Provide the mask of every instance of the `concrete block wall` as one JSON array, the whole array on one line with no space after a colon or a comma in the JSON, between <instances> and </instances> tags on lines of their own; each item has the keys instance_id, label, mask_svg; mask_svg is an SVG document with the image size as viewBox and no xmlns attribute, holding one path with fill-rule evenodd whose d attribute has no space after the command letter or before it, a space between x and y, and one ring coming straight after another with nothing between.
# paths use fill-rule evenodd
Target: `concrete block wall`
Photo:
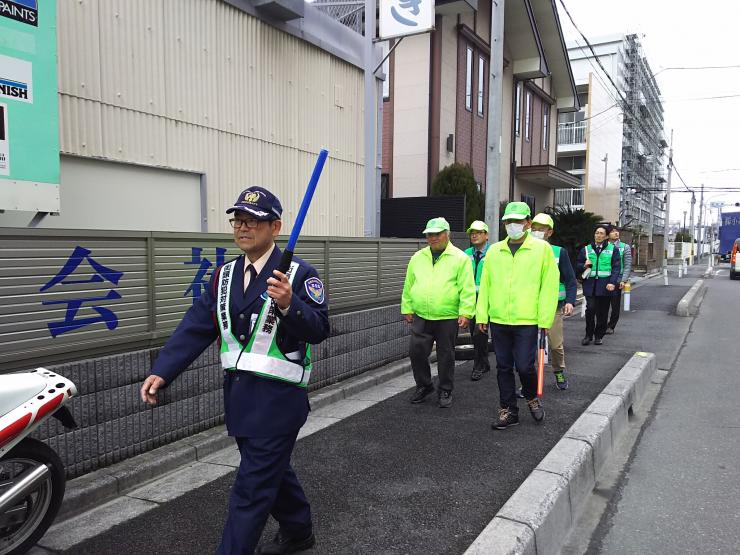
<instances>
[{"instance_id":1,"label":"concrete block wall","mask_svg":"<svg viewBox=\"0 0 740 555\"><path fill-rule=\"evenodd\" d=\"M47 420L33 435L48 443L60 455L71 478L140 454L223 423L222 369L219 362L217 346L213 344L162 394L160 405L153 408L145 406L139 399L139 389L160 349L151 349L71 362L50 367L54 371L72 380L78 387L79 395L69 406L80 428L70 432L54 419ZM410 327L401 320L399 304L338 315L330 317L331 335L323 344L313 347L314 367L309 389L314 390L340 381L407 356Z\"/></svg>"}]
</instances>

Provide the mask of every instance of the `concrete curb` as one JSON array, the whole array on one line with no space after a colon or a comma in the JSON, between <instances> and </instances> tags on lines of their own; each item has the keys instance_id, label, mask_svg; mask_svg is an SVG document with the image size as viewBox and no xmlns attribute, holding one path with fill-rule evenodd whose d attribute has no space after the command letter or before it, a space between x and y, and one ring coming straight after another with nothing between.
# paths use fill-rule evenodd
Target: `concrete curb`
<instances>
[{"instance_id":1,"label":"concrete curb","mask_svg":"<svg viewBox=\"0 0 740 555\"><path fill-rule=\"evenodd\" d=\"M599 473L612 453L613 446L627 429L629 415L633 406L640 403L657 367L656 355L638 351L623 367L508 500L465 553L469 555L557 554L596 484Z\"/></svg>"},{"instance_id":2,"label":"concrete curb","mask_svg":"<svg viewBox=\"0 0 740 555\"><path fill-rule=\"evenodd\" d=\"M691 316L696 314L705 290L705 284L703 279L699 279L682 298L679 302L676 309L676 314L679 316Z\"/></svg>"},{"instance_id":3,"label":"concrete curb","mask_svg":"<svg viewBox=\"0 0 740 555\"><path fill-rule=\"evenodd\" d=\"M209 455L233 445L233 439L227 435L224 424L163 446L113 465L86 474L68 482L63 503L56 522L67 519L131 491L171 472L182 466L201 460ZM320 389L308 395L313 409L318 409L352 396L359 392L389 381L410 371L410 363L407 358ZM430 358L431 362L436 362L436 352Z\"/></svg>"}]
</instances>

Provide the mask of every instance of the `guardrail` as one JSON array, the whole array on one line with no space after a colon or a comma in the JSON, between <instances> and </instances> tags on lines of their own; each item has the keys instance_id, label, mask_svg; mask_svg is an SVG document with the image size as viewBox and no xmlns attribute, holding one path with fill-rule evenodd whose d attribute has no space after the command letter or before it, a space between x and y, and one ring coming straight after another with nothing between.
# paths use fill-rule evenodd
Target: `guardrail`
<instances>
[{"instance_id":1,"label":"guardrail","mask_svg":"<svg viewBox=\"0 0 740 555\"><path fill-rule=\"evenodd\" d=\"M230 234L56 230L3 229L0 233L0 372L37 364L82 358L159 346L170 335L187 309L206 287L211 273L216 266L240 254ZM415 251L425 245L424 240L306 237L299 242L297 254L315 266L326 285L332 314L399 302L408 260ZM285 238L278 240L279 247L285 244Z\"/></svg>"}]
</instances>

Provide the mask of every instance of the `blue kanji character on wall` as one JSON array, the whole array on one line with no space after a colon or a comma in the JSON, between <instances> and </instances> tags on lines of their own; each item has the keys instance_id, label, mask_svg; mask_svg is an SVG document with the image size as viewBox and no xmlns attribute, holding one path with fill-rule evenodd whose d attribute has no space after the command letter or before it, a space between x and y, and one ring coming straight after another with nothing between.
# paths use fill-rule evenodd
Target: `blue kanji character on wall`
<instances>
[{"instance_id":1,"label":"blue kanji character on wall","mask_svg":"<svg viewBox=\"0 0 740 555\"><path fill-rule=\"evenodd\" d=\"M419 6L423 0L399 0L399 7L411 13L412 15L417 16L420 12ZM400 23L409 26L417 26L417 22L406 18L401 15L394 5L391 8L391 12L394 18Z\"/></svg>"},{"instance_id":2,"label":"blue kanji character on wall","mask_svg":"<svg viewBox=\"0 0 740 555\"><path fill-rule=\"evenodd\" d=\"M191 261L184 262L185 265L197 265L198 269L190 285L185 292L183 296L193 295L193 303L201 296L203 289L208 283L207 275L209 270L213 265L207 258L201 258L202 248L198 247L191 247ZM224 264L225 258L226 248L216 247L216 267Z\"/></svg>"},{"instance_id":3,"label":"blue kanji character on wall","mask_svg":"<svg viewBox=\"0 0 740 555\"><path fill-rule=\"evenodd\" d=\"M91 256L91 251L77 245L74 250L58 273L41 288L40 292L46 291L57 285L67 285L91 283L102 283L107 280L117 286L124 273L106 267L94 260ZM118 319L115 313L109 309L102 306L95 305L90 307L99 315L89 317L77 318L77 313L85 303L115 300L122 298L120 294L114 290L110 290L105 296L78 298L67 300L54 300L42 301L42 305L67 305L64 321L58 322L47 323L50 332L53 337L99 322L104 322L109 330L115 329L118 324ZM85 260L94 272L88 279L72 279L71 276Z\"/></svg>"}]
</instances>

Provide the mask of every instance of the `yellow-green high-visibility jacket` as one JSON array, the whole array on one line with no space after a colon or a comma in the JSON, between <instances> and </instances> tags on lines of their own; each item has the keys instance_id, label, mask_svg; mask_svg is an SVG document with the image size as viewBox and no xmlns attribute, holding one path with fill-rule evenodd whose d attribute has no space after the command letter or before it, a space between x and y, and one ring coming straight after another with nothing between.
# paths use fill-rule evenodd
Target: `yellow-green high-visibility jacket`
<instances>
[{"instance_id":1,"label":"yellow-green high-visibility jacket","mask_svg":"<svg viewBox=\"0 0 740 555\"><path fill-rule=\"evenodd\" d=\"M475 312L476 291L471 263L468 256L450 242L433 265L430 246L418 251L412 256L408 265L401 301L401 314L415 314L427 320L456 319L460 316L471 317Z\"/></svg>"},{"instance_id":2,"label":"yellow-green high-visibility jacket","mask_svg":"<svg viewBox=\"0 0 740 555\"><path fill-rule=\"evenodd\" d=\"M476 323L494 323L506 325L536 325L541 328L549 329L553 322L557 308L560 276L558 266L555 262L550 244L534 237L528 233L524 241L513 256L507 239L494 244L489 249L485 259L477 303Z\"/></svg>"}]
</instances>

